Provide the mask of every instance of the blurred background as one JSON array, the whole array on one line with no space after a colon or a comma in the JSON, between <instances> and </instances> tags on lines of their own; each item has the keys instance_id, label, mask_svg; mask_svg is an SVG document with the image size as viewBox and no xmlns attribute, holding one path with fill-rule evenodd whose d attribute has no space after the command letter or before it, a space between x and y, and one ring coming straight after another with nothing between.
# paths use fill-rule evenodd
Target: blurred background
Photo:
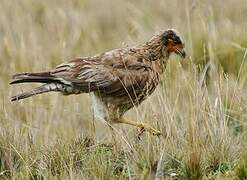
<instances>
[{"instance_id":1,"label":"blurred background","mask_svg":"<svg viewBox=\"0 0 247 180\"><path fill-rule=\"evenodd\" d=\"M18 72L31 72L49 70L59 64L77 57L90 56L112 49L140 44L150 39L152 35L164 29L171 28L177 29L184 39L187 51L191 57L191 61L184 61L172 56L163 78L163 82L154 95L137 108L128 112L127 116L147 122L167 132L169 138L163 140L164 144L170 144L170 152L192 169L184 169L182 177L189 177L194 168L193 159L197 162L201 173L197 178L209 173L208 167L214 167L212 171L216 173L223 161L227 168L224 172L232 170L233 162L240 161L246 145L244 138L247 120L247 65L246 61L247 33L247 0L171 0L127 0L123 1L119 0L41 0L1 0L0 5L0 98L1 105L0 112L1 156L0 170L14 172L17 168L15 158L23 159L27 155L43 146L52 145L60 140L64 141L86 136L93 137L98 142L110 141L109 129L102 123L98 122L93 119L89 95L83 95L64 97L56 93L46 94L15 103L9 102L9 97L20 91L34 87L36 85L8 86L12 75ZM131 142L135 136L136 129L125 126L116 126L122 131L119 136L124 136L122 142ZM193 152L194 148L198 154L192 158L182 154L188 152ZM150 139L146 138L140 146L145 148L145 143L150 143ZM22 158L14 156L12 150L21 154ZM157 143L158 152L163 152L161 144ZM200 155L203 149L206 154L204 159ZM210 161L211 154L219 154ZM40 155L34 155L34 159L39 159ZM6 148L13 154L5 153ZM224 152L215 152L222 148ZM189 135L185 141L180 140ZM208 136L212 138L208 142Z\"/></svg>"}]
</instances>

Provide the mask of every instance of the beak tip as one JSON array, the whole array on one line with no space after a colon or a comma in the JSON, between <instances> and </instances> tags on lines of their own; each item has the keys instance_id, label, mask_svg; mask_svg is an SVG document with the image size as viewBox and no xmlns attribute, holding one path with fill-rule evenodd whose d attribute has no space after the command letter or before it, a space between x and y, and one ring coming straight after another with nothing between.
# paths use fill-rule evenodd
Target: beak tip
<instances>
[{"instance_id":1,"label":"beak tip","mask_svg":"<svg viewBox=\"0 0 247 180\"><path fill-rule=\"evenodd\" d=\"M185 58L187 57L187 54L185 50L184 49L178 50L180 49L176 49L176 55L177 53L180 57Z\"/></svg>"},{"instance_id":2,"label":"beak tip","mask_svg":"<svg viewBox=\"0 0 247 180\"><path fill-rule=\"evenodd\" d=\"M181 56L182 58L186 58L187 56L187 54L185 50L183 50L185 49L181 50Z\"/></svg>"}]
</instances>

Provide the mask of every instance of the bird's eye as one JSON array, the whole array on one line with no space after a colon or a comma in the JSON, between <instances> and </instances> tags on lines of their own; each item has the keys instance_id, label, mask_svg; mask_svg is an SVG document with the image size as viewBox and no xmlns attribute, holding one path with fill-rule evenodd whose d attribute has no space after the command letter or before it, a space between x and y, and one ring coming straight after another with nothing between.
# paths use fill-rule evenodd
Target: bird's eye
<instances>
[{"instance_id":1,"label":"bird's eye","mask_svg":"<svg viewBox=\"0 0 247 180\"><path fill-rule=\"evenodd\" d=\"M182 44L182 41L178 38L174 40L174 43L177 44Z\"/></svg>"}]
</instances>

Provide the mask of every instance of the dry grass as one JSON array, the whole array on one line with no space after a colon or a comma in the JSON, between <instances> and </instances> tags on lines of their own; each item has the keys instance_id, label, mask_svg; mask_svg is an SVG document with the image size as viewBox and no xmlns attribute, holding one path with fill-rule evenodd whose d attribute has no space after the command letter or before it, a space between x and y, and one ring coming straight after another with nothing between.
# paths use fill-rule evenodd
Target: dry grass
<instances>
[{"instance_id":1,"label":"dry grass","mask_svg":"<svg viewBox=\"0 0 247 180\"><path fill-rule=\"evenodd\" d=\"M247 65L246 61L247 49L247 20L246 0L207 1L178 0L170 1L166 0L158 1L107 0L103 1L91 0L59 0L44 0L40 1L32 0L1 0L0 13L0 98L1 102L0 115L0 177L8 179L83 179L233 179L247 179L247 148L246 144L247 120ZM164 75L163 81L154 94L139 107L131 111L126 115L134 119L147 122L167 133L165 137L156 138L145 134L140 141L136 139L136 129L128 126L117 126L119 143L118 147L114 148L109 144L111 140L109 130L103 123L93 120L88 95L64 97L52 93L25 100L18 103L11 103L8 98L18 91L34 86L26 86L13 88L8 85L11 75L17 72L47 70L64 61L75 57L91 55L114 48L133 44L147 40L155 32L170 27L174 27L180 31L184 37L187 49L192 57L192 62L182 62L174 56L171 60Z\"/></svg>"}]
</instances>

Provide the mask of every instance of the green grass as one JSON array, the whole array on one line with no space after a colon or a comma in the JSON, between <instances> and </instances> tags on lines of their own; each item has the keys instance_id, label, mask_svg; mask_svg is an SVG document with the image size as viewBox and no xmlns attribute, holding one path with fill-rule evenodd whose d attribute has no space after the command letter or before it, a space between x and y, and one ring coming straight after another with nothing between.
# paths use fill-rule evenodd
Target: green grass
<instances>
[{"instance_id":1,"label":"green grass","mask_svg":"<svg viewBox=\"0 0 247 180\"><path fill-rule=\"evenodd\" d=\"M188 0L132 1L108 0L104 1L90 0L66 0L56 1L44 0L40 1L32 0L2 0L0 8L0 149L0 179L143 179L247 179L247 173L247 135L247 72L247 40L246 1L242 0L209 1L205 0L197 1ZM93 119L90 99L88 94L67 97L54 93L46 94L15 103L9 102L9 97L20 91L34 87L36 85L8 86L11 75L17 72L48 70L63 62L79 56L89 56L115 48L129 46L146 41L156 32L171 27L176 28L183 36L186 43L186 47L191 57L191 61L183 61L173 55L164 74L162 82L153 95L138 107L127 113L126 117L149 123L160 130L166 135L159 138L144 133L140 141L137 137L137 129L125 125L116 125L118 143L116 147L112 145L111 132L104 123Z\"/></svg>"}]
</instances>

